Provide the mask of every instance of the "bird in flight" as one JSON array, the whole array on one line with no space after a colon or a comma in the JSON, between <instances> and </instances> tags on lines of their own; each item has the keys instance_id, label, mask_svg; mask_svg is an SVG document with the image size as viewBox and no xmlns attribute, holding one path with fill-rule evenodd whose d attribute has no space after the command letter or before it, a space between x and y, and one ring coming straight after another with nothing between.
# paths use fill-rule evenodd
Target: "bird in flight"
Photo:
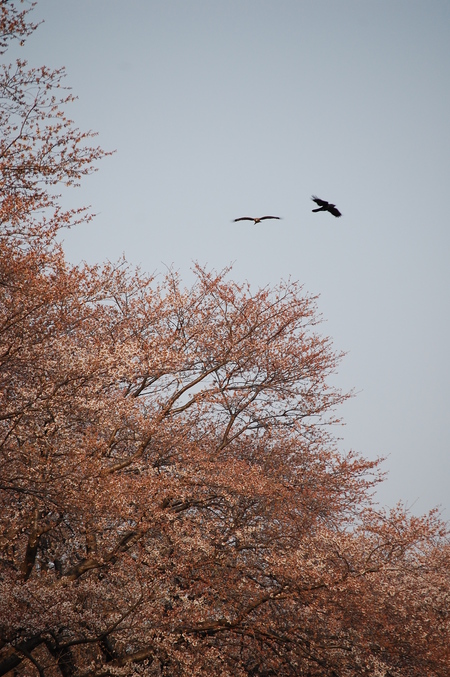
<instances>
[{"instance_id":1,"label":"bird in flight","mask_svg":"<svg viewBox=\"0 0 450 677\"><path fill-rule=\"evenodd\" d=\"M327 211L336 217L341 217L341 212L337 209L335 205L319 198L313 195L311 198L320 208L311 210L314 212Z\"/></svg>"},{"instance_id":2,"label":"bird in flight","mask_svg":"<svg viewBox=\"0 0 450 677\"><path fill-rule=\"evenodd\" d=\"M234 219L234 222L243 221L243 220L252 221L256 224L259 223L264 220L269 219L275 219L279 220L281 217L266 215L268 216L256 217L241 217Z\"/></svg>"}]
</instances>

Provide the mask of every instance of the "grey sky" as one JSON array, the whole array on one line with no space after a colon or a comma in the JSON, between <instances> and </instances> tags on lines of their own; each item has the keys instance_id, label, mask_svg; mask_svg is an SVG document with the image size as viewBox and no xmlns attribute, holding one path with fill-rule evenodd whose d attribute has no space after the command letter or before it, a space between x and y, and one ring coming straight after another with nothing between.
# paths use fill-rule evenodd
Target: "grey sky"
<instances>
[{"instance_id":1,"label":"grey sky","mask_svg":"<svg viewBox=\"0 0 450 677\"><path fill-rule=\"evenodd\" d=\"M348 351L335 381L344 389L354 388L358 395L343 407L342 449L353 448L369 457L386 454L389 479L379 493L380 502L394 505L400 498L420 513L440 503L448 520L450 373L449 341L450 253L448 202L450 174L450 3L446 0L305 0L126 0L40 0L33 16L46 20L21 52L32 63L67 67L68 82L80 99L70 112L79 127L97 129L101 146L118 151L70 197L71 203L90 204L99 215L93 223L68 233L64 249L72 262L115 260L123 253L149 273L173 264L189 285L193 259L219 270L234 261L233 278L261 287L287 277L300 280L308 292L320 294L319 307L325 321L321 330L332 338L336 349ZM312 213L311 193L336 203L344 217ZM275 213L284 219L261 224L231 223L236 216Z\"/></svg>"}]
</instances>

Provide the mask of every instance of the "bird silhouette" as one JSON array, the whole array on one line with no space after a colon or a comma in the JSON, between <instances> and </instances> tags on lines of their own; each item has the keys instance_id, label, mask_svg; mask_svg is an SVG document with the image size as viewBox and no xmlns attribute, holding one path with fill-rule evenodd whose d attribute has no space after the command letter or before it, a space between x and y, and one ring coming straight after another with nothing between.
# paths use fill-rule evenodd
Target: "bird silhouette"
<instances>
[{"instance_id":1,"label":"bird silhouette","mask_svg":"<svg viewBox=\"0 0 450 677\"><path fill-rule=\"evenodd\" d=\"M311 198L320 208L311 210L314 212L327 211L336 217L341 217L341 212L337 209L335 205L319 198L313 195Z\"/></svg>"},{"instance_id":2,"label":"bird silhouette","mask_svg":"<svg viewBox=\"0 0 450 677\"><path fill-rule=\"evenodd\" d=\"M256 217L241 217L234 219L234 222L243 221L243 220L252 221L256 224L259 223L264 220L269 219L275 219L280 220L281 217L266 215L268 216Z\"/></svg>"}]
</instances>

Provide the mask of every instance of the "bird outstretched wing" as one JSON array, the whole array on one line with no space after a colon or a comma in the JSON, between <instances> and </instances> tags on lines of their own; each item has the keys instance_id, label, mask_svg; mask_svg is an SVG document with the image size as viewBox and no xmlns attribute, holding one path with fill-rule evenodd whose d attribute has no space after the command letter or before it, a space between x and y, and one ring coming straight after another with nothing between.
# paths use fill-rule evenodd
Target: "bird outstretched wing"
<instances>
[{"instance_id":1,"label":"bird outstretched wing","mask_svg":"<svg viewBox=\"0 0 450 677\"><path fill-rule=\"evenodd\" d=\"M316 196L313 195L311 198L316 204L322 207L326 207L330 204L328 202L321 199Z\"/></svg>"}]
</instances>

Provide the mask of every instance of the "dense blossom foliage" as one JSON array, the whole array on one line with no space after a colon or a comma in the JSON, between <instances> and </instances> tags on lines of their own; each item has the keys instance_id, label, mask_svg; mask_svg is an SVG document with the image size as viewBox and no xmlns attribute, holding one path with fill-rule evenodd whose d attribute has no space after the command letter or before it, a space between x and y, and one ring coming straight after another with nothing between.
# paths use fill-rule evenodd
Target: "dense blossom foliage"
<instances>
[{"instance_id":1,"label":"dense blossom foliage","mask_svg":"<svg viewBox=\"0 0 450 677\"><path fill-rule=\"evenodd\" d=\"M0 399L0 675L91 676L122 675L201 676L418 677L450 674L449 597L450 554L446 529L435 514L413 518L400 507L384 512L371 503L371 490L381 478L377 464L353 453L339 454L332 436L335 409L347 396L328 384L340 358L319 331L315 301L292 282L256 291L230 280L230 271L215 273L196 266L196 282L187 290L172 272L159 281L129 269L125 262L95 267L69 265L55 239L59 230L87 216L60 211L53 186L76 183L102 154L62 113L70 99L57 97L63 72L29 68L21 61L3 69L0 84ZM6 48L9 36L23 39L35 26L10 2L1 4L0 46Z\"/></svg>"}]
</instances>

